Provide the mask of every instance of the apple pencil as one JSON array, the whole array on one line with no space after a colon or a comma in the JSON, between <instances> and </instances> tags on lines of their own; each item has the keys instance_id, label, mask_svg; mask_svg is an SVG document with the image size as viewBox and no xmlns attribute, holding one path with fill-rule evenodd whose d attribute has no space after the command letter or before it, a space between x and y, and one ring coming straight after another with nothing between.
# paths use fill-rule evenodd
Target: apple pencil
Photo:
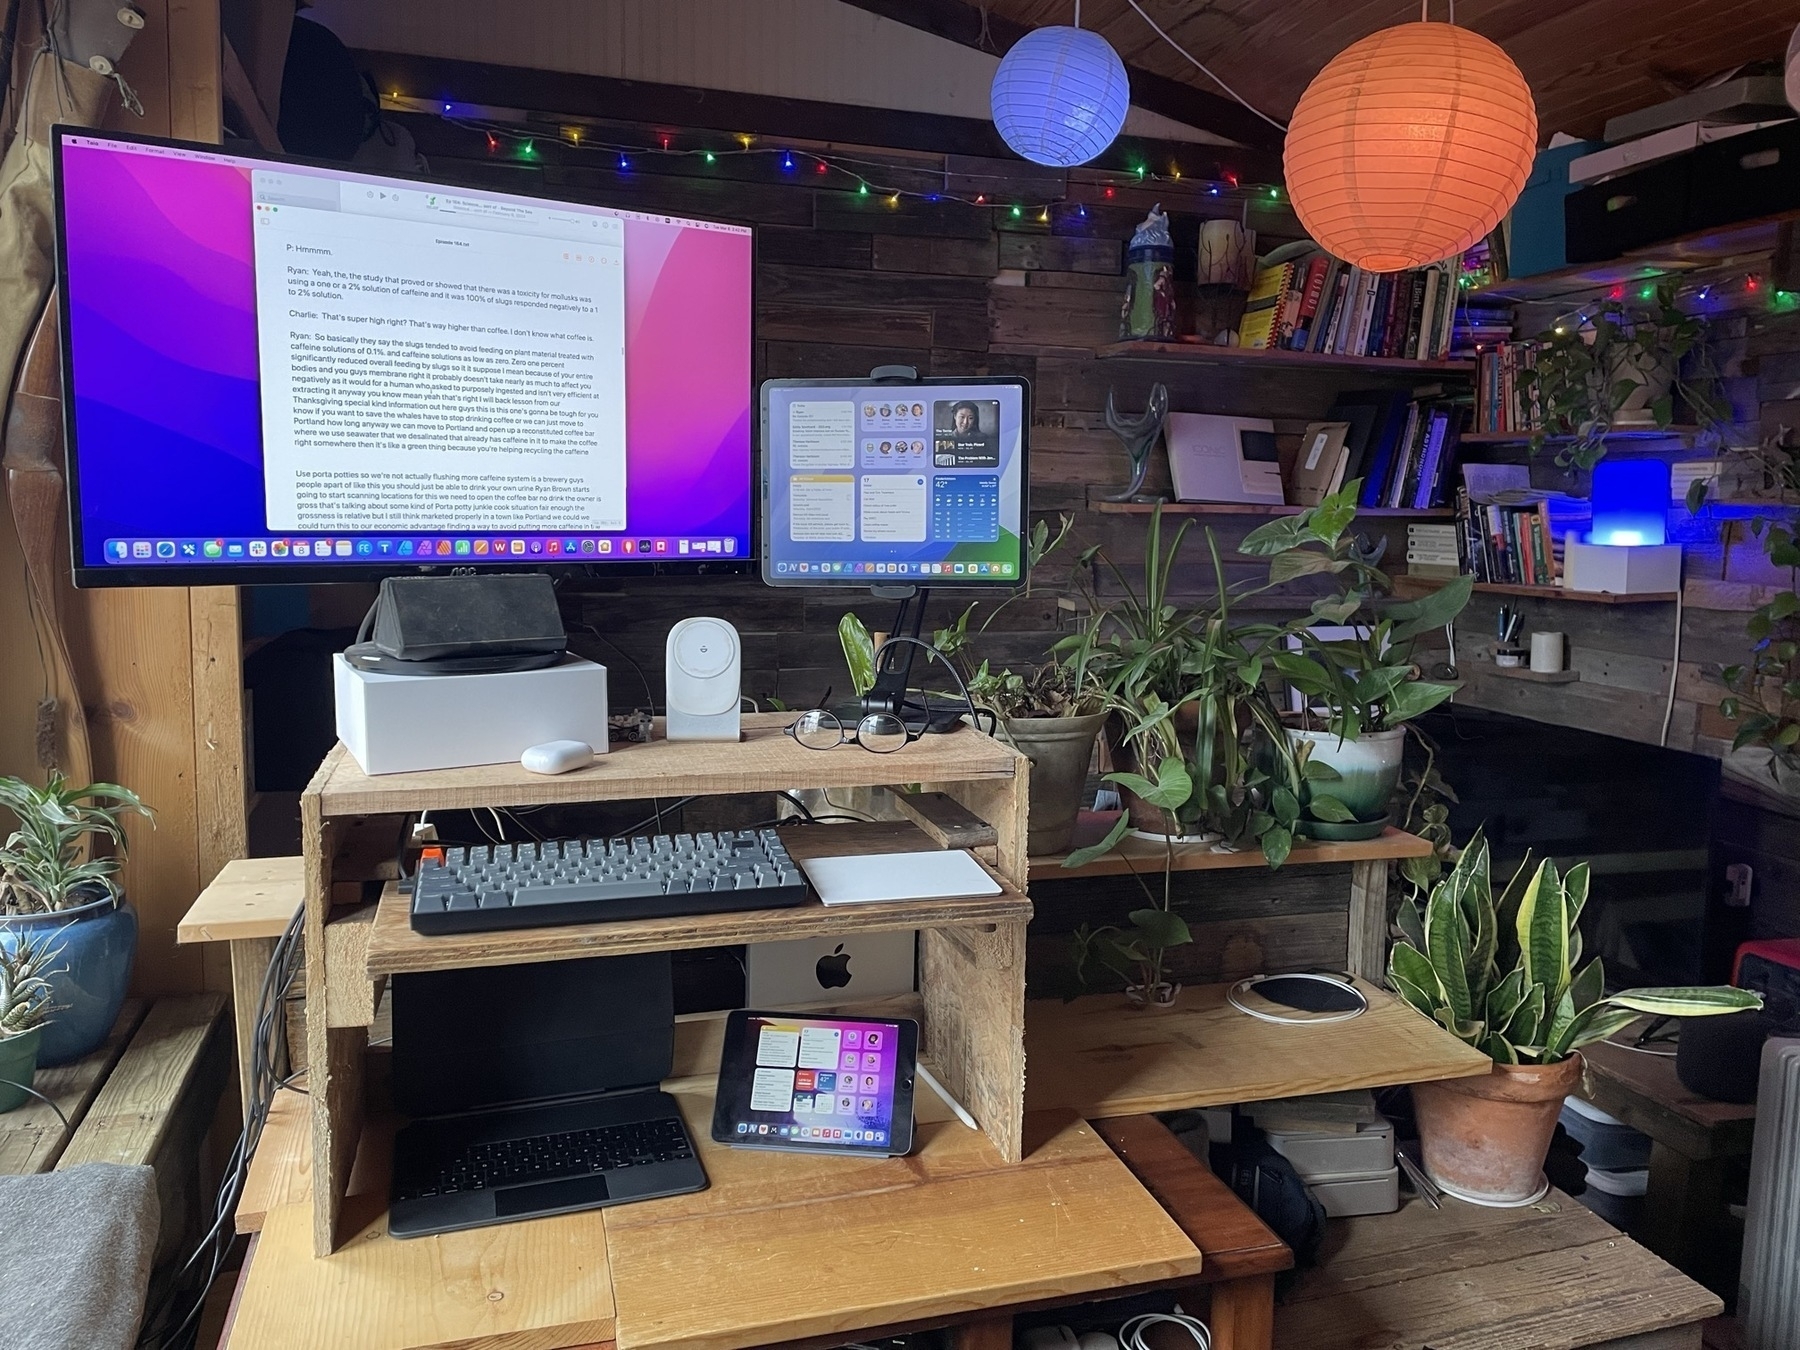
<instances>
[{"instance_id":1,"label":"apple pencil","mask_svg":"<svg viewBox=\"0 0 1800 1350\"><path fill-rule=\"evenodd\" d=\"M921 1062L915 1065L917 1074L950 1108L962 1123L973 1130L980 1130L979 1125L969 1111L949 1093Z\"/></svg>"}]
</instances>

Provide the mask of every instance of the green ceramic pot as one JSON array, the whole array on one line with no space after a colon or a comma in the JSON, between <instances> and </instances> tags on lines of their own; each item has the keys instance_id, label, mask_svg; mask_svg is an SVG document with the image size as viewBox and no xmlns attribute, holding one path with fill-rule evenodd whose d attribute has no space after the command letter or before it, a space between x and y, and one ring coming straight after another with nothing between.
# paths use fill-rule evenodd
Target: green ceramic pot
<instances>
[{"instance_id":1,"label":"green ceramic pot","mask_svg":"<svg viewBox=\"0 0 1800 1350\"><path fill-rule=\"evenodd\" d=\"M39 1026L19 1035L0 1040L0 1113L11 1112L33 1098L25 1089L32 1083L36 1068L43 1027Z\"/></svg>"},{"instance_id":2,"label":"green ceramic pot","mask_svg":"<svg viewBox=\"0 0 1800 1350\"><path fill-rule=\"evenodd\" d=\"M1288 737L1296 747L1303 742L1311 744L1310 760L1329 765L1340 773L1341 779L1318 784L1318 789L1341 801L1361 823L1384 820L1401 772L1406 733L1404 728L1365 733L1353 739L1342 740L1332 732L1288 729Z\"/></svg>"}]
</instances>

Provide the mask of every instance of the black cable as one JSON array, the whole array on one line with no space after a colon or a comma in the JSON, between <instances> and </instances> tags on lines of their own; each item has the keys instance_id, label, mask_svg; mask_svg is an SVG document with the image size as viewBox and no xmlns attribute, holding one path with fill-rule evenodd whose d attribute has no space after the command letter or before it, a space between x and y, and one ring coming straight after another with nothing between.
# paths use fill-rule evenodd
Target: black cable
<instances>
[{"instance_id":1,"label":"black cable","mask_svg":"<svg viewBox=\"0 0 1800 1350\"><path fill-rule=\"evenodd\" d=\"M73 1128L69 1119L59 1106L51 1098L40 1092L28 1084L0 1077L0 1083L20 1089L49 1106L58 1117L66 1134L72 1132Z\"/></svg>"},{"instance_id":2,"label":"black cable","mask_svg":"<svg viewBox=\"0 0 1800 1350\"><path fill-rule=\"evenodd\" d=\"M777 792L776 795L785 799L797 808L808 823L813 822L816 818L814 814L806 805L802 799L793 792L783 790Z\"/></svg>"}]
</instances>

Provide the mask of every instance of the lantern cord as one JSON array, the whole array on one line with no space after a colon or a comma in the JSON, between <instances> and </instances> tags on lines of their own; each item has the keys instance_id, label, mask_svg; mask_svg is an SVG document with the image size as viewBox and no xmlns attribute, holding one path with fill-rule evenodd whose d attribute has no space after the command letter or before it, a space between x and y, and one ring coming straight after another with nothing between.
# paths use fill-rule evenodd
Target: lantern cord
<instances>
[{"instance_id":1,"label":"lantern cord","mask_svg":"<svg viewBox=\"0 0 1800 1350\"><path fill-rule=\"evenodd\" d=\"M1159 37L1181 56L1215 83L1233 99L1259 118L1284 133L1288 130L1285 124L1267 115L1253 105L1204 64L1193 56L1158 25L1136 0L1126 0L1129 5Z\"/></svg>"}]
</instances>

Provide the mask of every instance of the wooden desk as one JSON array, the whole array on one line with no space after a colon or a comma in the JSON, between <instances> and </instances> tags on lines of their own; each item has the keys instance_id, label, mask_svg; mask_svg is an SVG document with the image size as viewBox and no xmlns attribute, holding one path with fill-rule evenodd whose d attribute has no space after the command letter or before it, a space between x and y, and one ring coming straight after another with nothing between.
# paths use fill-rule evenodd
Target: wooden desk
<instances>
[{"instance_id":1,"label":"wooden desk","mask_svg":"<svg viewBox=\"0 0 1800 1350\"><path fill-rule=\"evenodd\" d=\"M1756 1107L1716 1102L1693 1093L1678 1081L1672 1056L1639 1052L1610 1041L1583 1048L1585 1069L1581 1096L1653 1139L1641 1237L1647 1247L1716 1288L1734 1289L1742 1233L1731 1222L1726 1205L1731 1172L1750 1156ZM1629 1040L1641 1028L1641 1022L1618 1034L1617 1040Z\"/></svg>"},{"instance_id":2,"label":"wooden desk","mask_svg":"<svg viewBox=\"0 0 1800 1350\"><path fill-rule=\"evenodd\" d=\"M1720 1300L1617 1231L1568 1196L1553 1189L1541 1203L1518 1209L1485 1209L1447 1199L1437 1212L1415 1198L1394 1214L1330 1221L1320 1266L1303 1273L1275 1313L1275 1350L1645 1350L1700 1350L1703 1320L1720 1312Z\"/></svg>"},{"instance_id":3,"label":"wooden desk","mask_svg":"<svg viewBox=\"0 0 1800 1350\"><path fill-rule=\"evenodd\" d=\"M386 1130L369 1128L344 1209L355 1235L332 1257L313 1259L305 1169L258 1154L257 1203L270 1203L240 1294L229 1350L403 1350L446 1345L548 1349L614 1339L620 1350L721 1350L793 1340L829 1343L854 1331L962 1322L985 1313L1195 1279L1203 1270L1202 1255L1093 1129L1066 1112L1028 1117L1025 1162L1006 1165L990 1142L920 1096L916 1152L905 1159L849 1159L744 1152L710 1142L711 1093L678 1092L712 1184L705 1193L404 1242L385 1234ZM271 1137L304 1156L309 1144L299 1128Z\"/></svg>"},{"instance_id":4,"label":"wooden desk","mask_svg":"<svg viewBox=\"0 0 1800 1350\"><path fill-rule=\"evenodd\" d=\"M1035 999L1026 1004L1027 1109L1067 1108L1093 1119L1486 1074L1492 1062L1391 996L1359 980L1370 1007L1362 1016L1342 1023L1285 1026L1267 1023L1238 1012L1226 1002L1227 984L1184 988L1175 1010L1147 1012L1133 1009L1117 994L1091 995L1069 1003Z\"/></svg>"}]
</instances>

